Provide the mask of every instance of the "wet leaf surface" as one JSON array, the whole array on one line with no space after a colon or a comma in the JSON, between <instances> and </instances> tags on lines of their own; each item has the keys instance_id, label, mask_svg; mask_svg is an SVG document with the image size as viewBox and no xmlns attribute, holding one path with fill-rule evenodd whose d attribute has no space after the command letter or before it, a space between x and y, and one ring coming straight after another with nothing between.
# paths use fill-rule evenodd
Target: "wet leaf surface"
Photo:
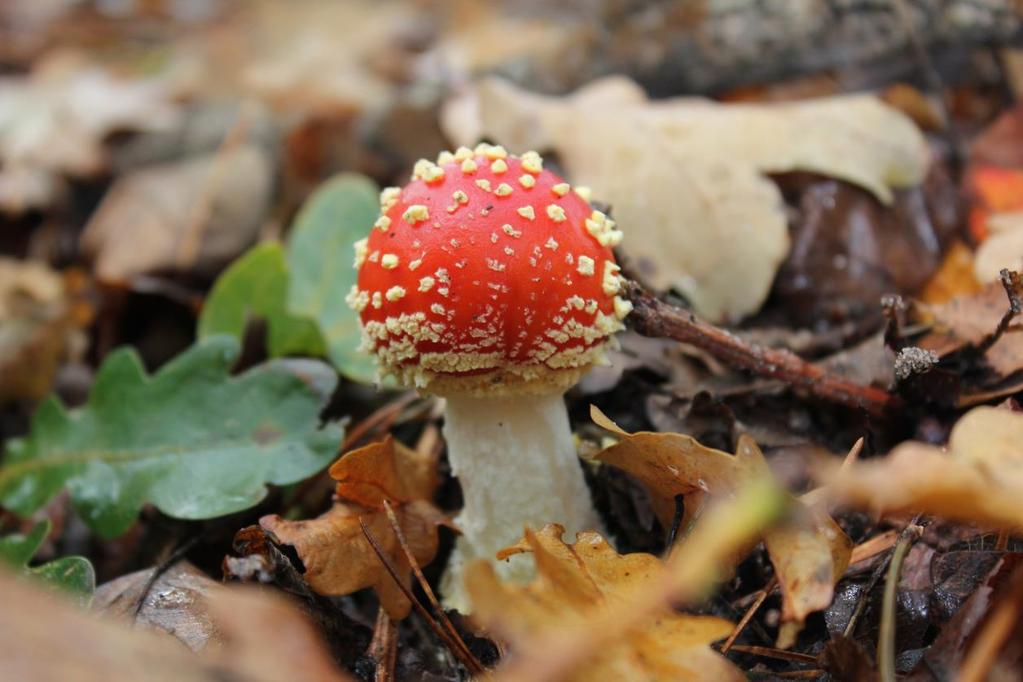
<instances>
[{"instance_id":1,"label":"wet leaf surface","mask_svg":"<svg viewBox=\"0 0 1023 682\"><path fill-rule=\"evenodd\" d=\"M153 375L147 377L136 354L127 348L111 356L99 371L87 406L71 413L51 398L36 415L29 437L9 444L0 471L0 500L7 507L28 515L41 507L67 485L83 520L107 538L121 534L131 525L143 504L149 501L168 514L182 518L209 518L251 507L266 495L265 483L287 484L304 478L328 464L342 436L338 425L320 426L319 413L335 382L320 363L272 362L229 380L229 370L239 354L236 341L218 336L193 348ZM187 457L189 466L174 466Z\"/></svg>"}]
</instances>

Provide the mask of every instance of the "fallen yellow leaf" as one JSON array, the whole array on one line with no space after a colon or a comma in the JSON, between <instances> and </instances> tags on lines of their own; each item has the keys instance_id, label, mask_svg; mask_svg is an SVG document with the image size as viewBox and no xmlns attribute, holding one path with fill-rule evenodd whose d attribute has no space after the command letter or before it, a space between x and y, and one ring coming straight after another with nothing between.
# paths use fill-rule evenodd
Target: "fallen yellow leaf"
<instances>
[{"instance_id":1,"label":"fallen yellow leaf","mask_svg":"<svg viewBox=\"0 0 1023 682\"><path fill-rule=\"evenodd\" d=\"M528 587L501 582L490 564L481 561L469 566L465 581L472 600L474 619L512 643L528 641L544 632L584 627L598 610L628 607L637 596L665 582L667 568L656 556L640 553L620 555L596 532L579 532L574 545L562 542L563 527L553 523L536 532L527 529L521 542L501 553L501 557L531 551L537 564L537 579ZM709 644L730 634L733 625L717 617L676 613L666 605L643 622L643 627L631 632L573 671L570 679L592 682L649 679L740 680L745 678L731 663L709 648Z\"/></svg>"}]
</instances>

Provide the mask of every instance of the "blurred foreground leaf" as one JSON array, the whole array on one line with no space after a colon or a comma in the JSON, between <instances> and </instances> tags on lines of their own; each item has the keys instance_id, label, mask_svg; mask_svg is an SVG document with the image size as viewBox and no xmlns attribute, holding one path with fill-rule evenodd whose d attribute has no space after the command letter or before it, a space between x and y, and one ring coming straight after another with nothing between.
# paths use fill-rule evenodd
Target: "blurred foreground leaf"
<instances>
[{"instance_id":1,"label":"blurred foreground leaf","mask_svg":"<svg viewBox=\"0 0 1023 682\"><path fill-rule=\"evenodd\" d=\"M472 600L475 618L488 628L517 644L541 632L585 628L596 609L627 606L638 593L655 589L665 581L666 567L658 557L643 553L619 555L600 534L590 531L577 534L575 544L566 544L561 538L565 528L552 523L535 532L528 529L519 543L499 553L499 559L526 551L534 555L538 578L527 587L501 582L491 564L482 561L472 564L465 577ZM598 681L652 679L743 680L742 673L708 645L729 635L734 625L718 617L673 612L666 604L647 619L644 626L619 639L571 673L570 679Z\"/></svg>"},{"instance_id":2,"label":"blurred foreground leaf","mask_svg":"<svg viewBox=\"0 0 1023 682\"><path fill-rule=\"evenodd\" d=\"M324 644L323 635L291 601L265 590L220 587L205 600L202 620L180 622L179 628L200 627L212 631L216 638L200 652L193 652L165 633L84 613L15 578L0 567L0 593L5 598L0 617L0 680L72 680L79 682L221 682L228 680L251 682L276 682L283 679L298 682L349 682L353 679L338 668Z\"/></svg>"},{"instance_id":3,"label":"blurred foreground leaf","mask_svg":"<svg viewBox=\"0 0 1023 682\"><path fill-rule=\"evenodd\" d=\"M51 523L47 520L37 523L27 535L12 535L0 538L0 561L18 570L71 593L82 605L88 605L95 587L95 573L92 565L85 557L71 556L59 558L36 567L29 568L29 563L44 541L51 528Z\"/></svg>"},{"instance_id":4,"label":"blurred foreground leaf","mask_svg":"<svg viewBox=\"0 0 1023 682\"><path fill-rule=\"evenodd\" d=\"M713 623L700 623L699 635L683 621L667 622L678 613L673 607L706 599L714 585L730 573L730 559L750 544L788 508L785 494L771 478L755 474L729 498L714 500L688 536L672 552L666 562L653 565L639 560L647 574L612 598L602 597L585 606L579 601L574 608L558 609L545 627L532 630L522 627L524 614L530 616L545 609L530 592L550 589L541 584L546 581L557 591L573 582L572 573L581 573L575 559L567 563L565 550L559 550L551 560L537 552L539 579L527 590L518 593L525 597L495 616L489 627L508 636L515 644L516 656L496 671L494 681L636 679L610 675L613 656L643 653L632 645L649 637L667 633L689 643L687 653L697 652L700 662L695 675L643 676L647 679L681 679L702 680L743 679L741 673L712 653L691 646L698 638L706 642L724 635L712 634ZM589 562L589 569L606 589L632 577L632 568L611 564L614 570L595 570L599 564ZM474 599L493 586L487 578L488 567L478 562L468 572L469 591ZM653 649L668 658L660 663L676 672L691 666L690 659L679 660L678 652ZM595 536L580 533L575 546L578 552L601 551ZM595 546L582 549L581 540Z\"/></svg>"},{"instance_id":5,"label":"blurred foreground leaf","mask_svg":"<svg viewBox=\"0 0 1023 682\"><path fill-rule=\"evenodd\" d=\"M198 327L198 335L201 340L217 334L230 334L241 340L250 315L263 318L268 326L267 347L270 356L302 355L321 356L326 355L326 349L317 327L312 321L289 314L285 308L289 274L285 253L281 243L267 241L252 248L220 275L204 305Z\"/></svg>"},{"instance_id":6,"label":"blurred foreground leaf","mask_svg":"<svg viewBox=\"0 0 1023 682\"><path fill-rule=\"evenodd\" d=\"M66 486L78 511L90 527L105 537L117 536L131 525L141 507L149 501L169 516L188 519L212 518L248 508L265 497L265 483L286 484L306 478L330 462L342 437L339 425L320 425L319 414L336 384L332 370L315 361L272 361L234 377L228 374L239 353L238 342L228 337L215 337L195 345L149 377L134 350L122 348L109 356L99 370L87 406L69 412L54 398L41 403L27 438L10 441L0 471L0 503L23 516L35 512Z\"/></svg>"},{"instance_id":7,"label":"blurred foreground leaf","mask_svg":"<svg viewBox=\"0 0 1023 682\"><path fill-rule=\"evenodd\" d=\"M295 221L288 248L288 262L292 273L287 303L289 313L316 320L327 343L329 357L337 369L350 378L367 383L374 381L376 372L370 355L356 350L361 342L361 331L357 315L344 301L356 279L356 271L353 265L355 242L368 234L379 213L378 189L369 179L355 174L341 174L322 185L305 204Z\"/></svg>"},{"instance_id":8,"label":"blurred foreground leaf","mask_svg":"<svg viewBox=\"0 0 1023 682\"><path fill-rule=\"evenodd\" d=\"M877 513L924 513L995 528L1023 529L1023 451L1019 448L1023 438L1023 414L1002 408L978 407L963 416L952 429L946 449L916 441L904 442L885 457L857 463L838 472L828 483L834 502L846 502Z\"/></svg>"}]
</instances>

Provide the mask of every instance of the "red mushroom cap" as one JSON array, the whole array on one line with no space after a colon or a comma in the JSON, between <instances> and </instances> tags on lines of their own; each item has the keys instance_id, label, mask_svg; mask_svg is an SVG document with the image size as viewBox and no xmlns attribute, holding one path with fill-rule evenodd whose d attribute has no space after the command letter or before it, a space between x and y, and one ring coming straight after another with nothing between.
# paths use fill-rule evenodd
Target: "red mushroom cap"
<instances>
[{"instance_id":1,"label":"red mushroom cap","mask_svg":"<svg viewBox=\"0 0 1023 682\"><path fill-rule=\"evenodd\" d=\"M349 296L349 303L361 316L365 347L376 354L382 371L404 382L439 394L488 392L535 393L566 389L603 356L604 346L632 306L617 295L621 281L611 248L622 239L612 220L589 206L580 189L574 191L558 176L542 167L542 159L534 151L515 158L500 147L480 144L474 152L465 148L440 154L437 163L418 161L412 181L403 188L387 188L381 193L382 215L369 237L356 245L357 284Z\"/></svg>"}]
</instances>

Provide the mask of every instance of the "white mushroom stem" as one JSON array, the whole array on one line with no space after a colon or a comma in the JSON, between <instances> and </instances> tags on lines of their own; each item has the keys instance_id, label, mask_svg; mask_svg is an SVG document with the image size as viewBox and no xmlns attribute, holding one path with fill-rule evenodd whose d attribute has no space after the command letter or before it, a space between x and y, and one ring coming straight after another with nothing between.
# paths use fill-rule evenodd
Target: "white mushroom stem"
<instances>
[{"instance_id":1,"label":"white mushroom stem","mask_svg":"<svg viewBox=\"0 0 1023 682\"><path fill-rule=\"evenodd\" d=\"M455 521L461 531L442 586L445 604L464 613L471 611L461 580L465 566L474 559L482 558L494 561L496 551L518 542L525 526L537 529L551 522L562 524L571 538L576 531L599 528L599 520L594 510L575 449L563 395L557 393L542 396L486 397L448 396L443 432L453 474L459 479L465 504ZM533 578L534 571L532 556L523 554L495 564L500 576L524 584Z\"/></svg>"}]
</instances>

